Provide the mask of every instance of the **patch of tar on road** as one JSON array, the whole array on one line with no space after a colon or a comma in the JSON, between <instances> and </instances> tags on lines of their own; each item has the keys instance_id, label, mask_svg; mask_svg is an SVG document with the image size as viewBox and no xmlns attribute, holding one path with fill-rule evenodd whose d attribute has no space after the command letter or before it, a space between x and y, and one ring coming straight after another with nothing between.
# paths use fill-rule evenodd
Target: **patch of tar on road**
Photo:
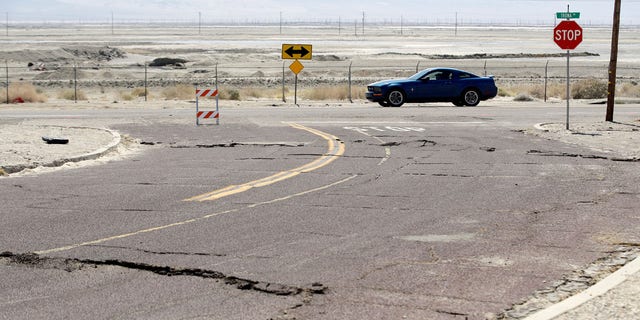
<instances>
[{"instance_id":1,"label":"patch of tar on road","mask_svg":"<svg viewBox=\"0 0 640 320\"><path fill-rule=\"evenodd\" d=\"M240 146L261 147L302 147L307 144L303 142L230 142L228 143L200 144L192 144L194 145L186 144L179 144L171 143L169 147L178 149L185 148L232 148ZM159 142L155 144L160 144Z\"/></svg>"}]
</instances>

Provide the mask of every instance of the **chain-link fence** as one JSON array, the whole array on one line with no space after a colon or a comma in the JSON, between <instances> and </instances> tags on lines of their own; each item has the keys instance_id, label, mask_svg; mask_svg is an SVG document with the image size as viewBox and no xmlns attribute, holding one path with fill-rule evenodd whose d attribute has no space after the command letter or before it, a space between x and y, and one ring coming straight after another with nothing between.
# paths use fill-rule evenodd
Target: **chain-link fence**
<instances>
[{"instance_id":1,"label":"chain-link fence","mask_svg":"<svg viewBox=\"0 0 640 320\"><path fill-rule=\"evenodd\" d=\"M292 94L294 76L288 67L290 61L280 62L266 62L253 66L226 64L185 65L180 63L156 67L145 64L127 65L98 64L94 65L31 65L19 66L6 64L3 69L4 77L0 81L2 101L8 103L22 100L34 102L59 99L72 100L115 101L124 100L193 99L193 87L211 87L217 84L221 89L221 98L234 100L259 99L287 100ZM419 60L415 64L395 65L367 65L358 61L308 61L298 78L298 87L302 99L317 100L346 100L363 99L366 84L383 79L406 77L425 68L446 65L452 65L451 61ZM513 95L519 91L554 92L548 88L565 83L566 62L560 59L520 62L484 59L454 61L456 66L479 75L493 75L503 95ZM577 61L571 65L572 84L588 79L594 79L607 85L608 65ZM640 89L638 75L639 67L618 65L618 96L640 97ZM532 94L540 99L541 94Z\"/></svg>"}]
</instances>

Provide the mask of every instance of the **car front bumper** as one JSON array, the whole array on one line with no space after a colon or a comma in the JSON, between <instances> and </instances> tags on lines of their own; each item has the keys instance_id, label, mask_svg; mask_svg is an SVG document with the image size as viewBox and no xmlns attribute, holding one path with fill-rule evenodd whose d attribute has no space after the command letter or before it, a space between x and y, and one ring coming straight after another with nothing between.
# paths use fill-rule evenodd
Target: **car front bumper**
<instances>
[{"instance_id":1,"label":"car front bumper","mask_svg":"<svg viewBox=\"0 0 640 320\"><path fill-rule=\"evenodd\" d=\"M384 95L381 93L376 93L368 91L365 94L366 99L373 102L379 102L384 101Z\"/></svg>"}]
</instances>

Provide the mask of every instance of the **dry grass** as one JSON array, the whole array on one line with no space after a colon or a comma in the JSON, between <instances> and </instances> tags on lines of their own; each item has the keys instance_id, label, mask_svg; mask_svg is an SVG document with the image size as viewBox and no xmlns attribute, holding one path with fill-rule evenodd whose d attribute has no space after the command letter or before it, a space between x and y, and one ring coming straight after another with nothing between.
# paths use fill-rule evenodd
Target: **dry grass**
<instances>
[{"instance_id":1,"label":"dry grass","mask_svg":"<svg viewBox=\"0 0 640 320\"><path fill-rule=\"evenodd\" d=\"M58 93L58 98L66 100L88 100L88 99L85 93L81 90L77 90L77 98L76 95L76 91L73 90L75 89L65 89L67 90L63 90Z\"/></svg>"},{"instance_id":2,"label":"dry grass","mask_svg":"<svg viewBox=\"0 0 640 320\"><path fill-rule=\"evenodd\" d=\"M173 87L169 87L165 88L162 92L162 96L167 100L191 100L195 99L195 88L190 85L179 84Z\"/></svg>"},{"instance_id":3,"label":"dry grass","mask_svg":"<svg viewBox=\"0 0 640 320\"><path fill-rule=\"evenodd\" d=\"M640 97L640 86L637 82L633 81L629 83L625 83L621 85L618 85L616 89L616 96L625 97L636 98Z\"/></svg>"},{"instance_id":4,"label":"dry grass","mask_svg":"<svg viewBox=\"0 0 640 320\"><path fill-rule=\"evenodd\" d=\"M271 88L249 87L244 88L240 89L240 95L241 97L261 99L265 98L268 99L278 99L282 97L282 88ZM285 88L285 94L289 92L289 88Z\"/></svg>"},{"instance_id":5,"label":"dry grass","mask_svg":"<svg viewBox=\"0 0 640 320\"><path fill-rule=\"evenodd\" d=\"M595 79L585 79L571 83L571 95L572 99L600 99L607 97L607 84L603 81ZM545 95L545 88L543 84L507 84L499 86L499 96L508 97L513 97L519 101L531 101L526 99L528 97L539 99L544 99ZM546 94L548 98L566 99L566 83L556 82L551 82L547 84L547 90Z\"/></svg>"},{"instance_id":6,"label":"dry grass","mask_svg":"<svg viewBox=\"0 0 640 320\"><path fill-rule=\"evenodd\" d=\"M571 95L573 99L598 99L607 98L608 86L607 82L595 79L584 79L586 80L581 80L572 85L571 90Z\"/></svg>"},{"instance_id":7,"label":"dry grass","mask_svg":"<svg viewBox=\"0 0 640 320\"><path fill-rule=\"evenodd\" d=\"M126 101L131 101L137 98L140 98L145 96L145 89L146 88L140 87L132 89L130 92L124 91L120 91L119 94L120 99ZM147 93L147 97L150 98L150 96L148 92Z\"/></svg>"},{"instance_id":8,"label":"dry grass","mask_svg":"<svg viewBox=\"0 0 640 320\"><path fill-rule=\"evenodd\" d=\"M37 89L31 84L27 83L11 83L9 86L9 102L13 101L16 99L21 98L25 102L34 102L41 103L47 101L47 97L44 93ZM0 92L0 101L7 101L6 88L3 88L2 92Z\"/></svg>"},{"instance_id":9,"label":"dry grass","mask_svg":"<svg viewBox=\"0 0 640 320\"><path fill-rule=\"evenodd\" d=\"M310 88L302 89L300 95L301 98L309 100L345 100L349 99L349 89L348 85L326 85ZM360 87L352 87L352 99L365 99L365 89Z\"/></svg>"}]
</instances>

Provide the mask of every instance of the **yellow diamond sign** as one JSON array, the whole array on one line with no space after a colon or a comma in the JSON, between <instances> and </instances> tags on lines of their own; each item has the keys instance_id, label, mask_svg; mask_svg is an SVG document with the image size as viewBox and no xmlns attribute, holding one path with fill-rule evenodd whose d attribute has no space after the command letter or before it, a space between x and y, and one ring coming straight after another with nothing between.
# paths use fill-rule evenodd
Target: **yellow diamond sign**
<instances>
[{"instance_id":1,"label":"yellow diamond sign","mask_svg":"<svg viewBox=\"0 0 640 320\"><path fill-rule=\"evenodd\" d=\"M297 75L298 74L304 69L304 66L296 59L289 67L292 72Z\"/></svg>"}]
</instances>

